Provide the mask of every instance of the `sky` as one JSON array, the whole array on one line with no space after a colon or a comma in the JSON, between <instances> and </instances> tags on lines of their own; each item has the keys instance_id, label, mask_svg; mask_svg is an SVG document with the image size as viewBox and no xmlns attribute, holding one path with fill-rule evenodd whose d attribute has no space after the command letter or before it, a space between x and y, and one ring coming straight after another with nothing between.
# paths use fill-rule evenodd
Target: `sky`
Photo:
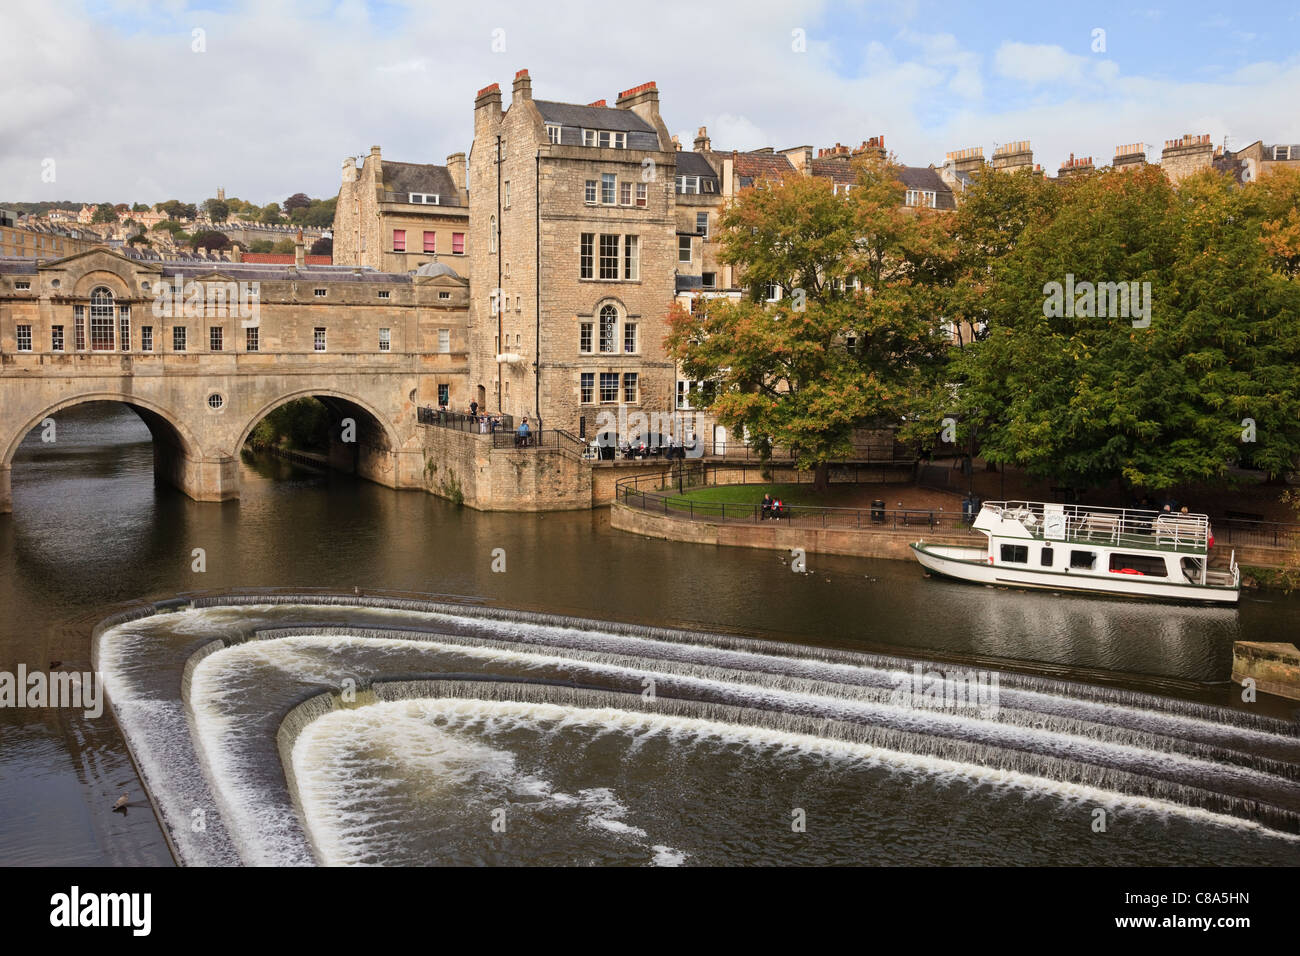
<instances>
[{"instance_id":1,"label":"sky","mask_svg":"<svg viewBox=\"0 0 1300 956\"><path fill-rule=\"evenodd\" d=\"M1119 144L1144 143L1155 161L1165 140L1195 132L1234 149L1254 142L1300 144L1300 3L1269 0L1240 5L1217 2L970 3L921 0L658 0L654 3L506 2L365 2L361 0L263 0L190 3L183 0L49 0L0 5L0 36L6 56L0 88L0 201L202 201L223 186L227 194L265 205L301 191L320 198L337 194L342 161L380 145L387 160L439 163L470 146L476 90L498 81L507 105L515 71L528 68L535 98L587 103L653 79L666 125L690 148L699 126L707 126L714 149L851 145L880 134L901 163L938 166L952 150L1030 139L1037 162L1052 174L1071 153L1106 165Z\"/></svg>"}]
</instances>

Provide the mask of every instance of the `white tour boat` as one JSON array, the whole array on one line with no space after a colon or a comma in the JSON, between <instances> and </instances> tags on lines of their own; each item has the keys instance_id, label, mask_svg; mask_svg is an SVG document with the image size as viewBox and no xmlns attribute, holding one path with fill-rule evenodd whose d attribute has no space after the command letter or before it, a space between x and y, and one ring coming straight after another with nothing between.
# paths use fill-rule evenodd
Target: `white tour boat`
<instances>
[{"instance_id":1,"label":"white tour boat","mask_svg":"<svg viewBox=\"0 0 1300 956\"><path fill-rule=\"evenodd\" d=\"M971 527L987 536L986 547L953 546L916 541L911 546L919 562L932 573L966 581L1001 586L1098 593L1150 599L1236 604L1240 591L1240 574L1233 551L1227 570L1210 570L1208 557L1214 541L1207 515L1036 502L996 502L985 502Z\"/></svg>"}]
</instances>

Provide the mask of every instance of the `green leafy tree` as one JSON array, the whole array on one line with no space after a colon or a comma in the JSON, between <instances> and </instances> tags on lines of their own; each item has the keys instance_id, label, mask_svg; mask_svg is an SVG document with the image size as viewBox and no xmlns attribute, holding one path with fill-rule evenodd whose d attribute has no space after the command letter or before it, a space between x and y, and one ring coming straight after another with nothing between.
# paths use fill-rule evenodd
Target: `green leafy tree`
<instances>
[{"instance_id":1,"label":"green leafy tree","mask_svg":"<svg viewBox=\"0 0 1300 956\"><path fill-rule=\"evenodd\" d=\"M295 253L295 242L293 239L285 238L274 243L271 251L278 254L291 253Z\"/></svg>"},{"instance_id":2,"label":"green leafy tree","mask_svg":"<svg viewBox=\"0 0 1300 956\"><path fill-rule=\"evenodd\" d=\"M268 224L282 224L285 220L278 203L272 202L262 208L257 218L260 222Z\"/></svg>"},{"instance_id":3,"label":"green leafy tree","mask_svg":"<svg viewBox=\"0 0 1300 956\"><path fill-rule=\"evenodd\" d=\"M1184 180L1176 190L1156 166L1130 173L1108 172L1062 184L1056 215L1027 225L1014 248L994 262L987 300L990 316L989 336L956 359L963 416L987 422L981 444L986 459L1021 466L1034 475L1083 486L1102 485L1119 478L1133 488L1164 490L1189 481L1224 479L1230 466L1242 459L1275 475L1288 468L1300 449L1300 298L1300 286L1280 272L1264 241L1267 194L1254 186L1234 190L1230 180L1212 171ZM1150 285L1149 312L1123 315L1113 300L1101 313L1100 284L1108 284L1107 298L1120 289L1111 283L1134 283ZM1069 308L1064 301L1071 276L1076 286Z\"/></svg>"},{"instance_id":4,"label":"green leafy tree","mask_svg":"<svg viewBox=\"0 0 1300 956\"><path fill-rule=\"evenodd\" d=\"M105 223L114 223L118 221L118 215L112 203L101 203L97 207L92 216L91 222L96 224Z\"/></svg>"},{"instance_id":5,"label":"green leafy tree","mask_svg":"<svg viewBox=\"0 0 1300 956\"><path fill-rule=\"evenodd\" d=\"M315 240L310 249L310 254L332 256L332 238L326 237Z\"/></svg>"},{"instance_id":6,"label":"green leafy tree","mask_svg":"<svg viewBox=\"0 0 1300 956\"><path fill-rule=\"evenodd\" d=\"M205 201L203 206L210 220L215 223L225 222L229 218L230 208L226 201L212 198Z\"/></svg>"},{"instance_id":7,"label":"green leafy tree","mask_svg":"<svg viewBox=\"0 0 1300 956\"><path fill-rule=\"evenodd\" d=\"M249 251L253 253L272 253L274 244L271 240L263 239L252 240L249 247Z\"/></svg>"},{"instance_id":8,"label":"green leafy tree","mask_svg":"<svg viewBox=\"0 0 1300 956\"><path fill-rule=\"evenodd\" d=\"M814 488L823 489L829 484L829 463L852 456L855 427L898 423L912 395L923 388L944 354L927 291L917 278L925 263L944 243L933 217L903 209L903 189L892 166L865 163L858 168L858 184L847 196L834 193L830 180L806 177L746 190L724 211L720 224L720 258L736 266L749 290L740 300L718 297L698 300L694 315L675 305L670 316L669 352L681 363L688 378L712 380L717 393L708 408L731 429L744 432L765 458L776 445L792 449L799 468L814 471ZM775 286L780 300L766 301Z\"/></svg>"}]
</instances>

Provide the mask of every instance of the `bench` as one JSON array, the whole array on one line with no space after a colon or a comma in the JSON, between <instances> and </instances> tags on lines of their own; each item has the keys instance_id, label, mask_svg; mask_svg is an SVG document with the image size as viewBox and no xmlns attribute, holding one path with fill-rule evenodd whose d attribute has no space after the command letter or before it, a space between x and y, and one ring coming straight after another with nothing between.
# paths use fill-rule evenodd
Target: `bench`
<instances>
[{"instance_id":1,"label":"bench","mask_svg":"<svg viewBox=\"0 0 1300 956\"><path fill-rule=\"evenodd\" d=\"M1110 538L1114 538L1118 529L1119 519L1116 515L1092 513L1086 513L1081 518L1078 528L1079 534L1086 535L1090 538L1095 535L1100 534Z\"/></svg>"},{"instance_id":2,"label":"bench","mask_svg":"<svg viewBox=\"0 0 1300 956\"><path fill-rule=\"evenodd\" d=\"M918 511L906 510L901 512L902 520L905 526L913 523L924 524L931 526L934 525L933 511Z\"/></svg>"}]
</instances>

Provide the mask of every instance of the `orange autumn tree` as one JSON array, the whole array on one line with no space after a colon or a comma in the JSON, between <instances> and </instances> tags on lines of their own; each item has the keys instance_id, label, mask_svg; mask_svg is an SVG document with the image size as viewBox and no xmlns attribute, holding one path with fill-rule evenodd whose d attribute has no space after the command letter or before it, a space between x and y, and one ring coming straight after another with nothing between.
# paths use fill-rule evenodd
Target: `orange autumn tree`
<instances>
[{"instance_id":1,"label":"orange autumn tree","mask_svg":"<svg viewBox=\"0 0 1300 956\"><path fill-rule=\"evenodd\" d=\"M892 165L862 161L857 168L857 185L846 194L837 194L829 179L799 176L783 183L765 182L743 191L725 210L720 221L720 260L735 266L746 292L741 298L699 298L694 314L678 305L673 306L666 346L688 378L712 383L708 408L727 428L743 432L765 460L776 446L791 449L799 469L814 471L814 489L828 487L830 463L852 457L854 428L899 423L913 397L929 388L945 354L929 275L934 262L946 259L946 233L931 211L904 208L904 188Z\"/></svg>"}]
</instances>

